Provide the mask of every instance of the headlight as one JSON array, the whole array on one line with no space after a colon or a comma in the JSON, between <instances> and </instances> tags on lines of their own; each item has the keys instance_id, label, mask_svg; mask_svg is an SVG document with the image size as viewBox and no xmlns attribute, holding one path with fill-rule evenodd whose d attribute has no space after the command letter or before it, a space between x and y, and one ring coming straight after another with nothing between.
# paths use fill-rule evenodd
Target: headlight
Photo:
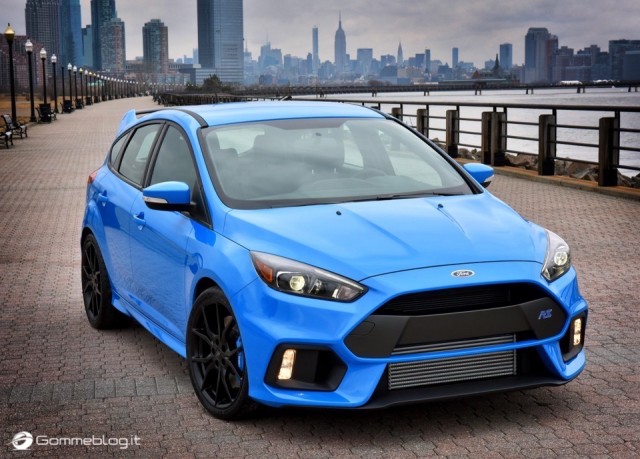
<instances>
[{"instance_id":1,"label":"headlight","mask_svg":"<svg viewBox=\"0 0 640 459\"><path fill-rule=\"evenodd\" d=\"M350 280L332 273L301 263L288 259L268 254L252 251L251 255L254 266L261 279L272 288L286 293L323 299L346 302L353 301L365 292L366 288Z\"/></svg>"},{"instance_id":2,"label":"headlight","mask_svg":"<svg viewBox=\"0 0 640 459\"><path fill-rule=\"evenodd\" d=\"M561 276L569 270L571 266L570 250L568 244L560 237L556 234L546 229L547 237L547 249L542 274L550 282L555 280Z\"/></svg>"}]
</instances>

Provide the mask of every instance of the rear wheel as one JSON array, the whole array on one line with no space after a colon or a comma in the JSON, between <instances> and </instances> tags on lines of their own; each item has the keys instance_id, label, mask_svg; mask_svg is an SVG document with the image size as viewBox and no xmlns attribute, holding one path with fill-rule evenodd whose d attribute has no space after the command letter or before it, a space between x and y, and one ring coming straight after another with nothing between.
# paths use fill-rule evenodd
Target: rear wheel
<instances>
[{"instance_id":1,"label":"rear wheel","mask_svg":"<svg viewBox=\"0 0 640 459\"><path fill-rule=\"evenodd\" d=\"M106 267L96 239L91 233L85 239L82 246L81 275L81 279L84 305L88 320L91 326L97 329L103 329L114 328L123 325L127 318L112 306L112 295L110 282Z\"/></svg>"},{"instance_id":2,"label":"rear wheel","mask_svg":"<svg viewBox=\"0 0 640 459\"><path fill-rule=\"evenodd\" d=\"M248 382L246 360L239 327L230 305L223 293L218 288L208 288L197 298L190 317L187 332L187 361L193 387L201 403L215 417L225 420L237 419L246 415L258 406L248 396Z\"/></svg>"}]
</instances>

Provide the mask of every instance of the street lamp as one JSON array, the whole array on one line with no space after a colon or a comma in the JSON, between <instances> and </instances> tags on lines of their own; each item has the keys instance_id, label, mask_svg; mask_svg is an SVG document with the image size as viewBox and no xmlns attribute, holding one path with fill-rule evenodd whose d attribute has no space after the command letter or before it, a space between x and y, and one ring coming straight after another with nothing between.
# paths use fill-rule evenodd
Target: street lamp
<instances>
[{"instance_id":1,"label":"street lamp","mask_svg":"<svg viewBox=\"0 0 640 459\"><path fill-rule=\"evenodd\" d=\"M70 114L73 110L73 100L72 81L71 74L73 67L71 63L68 63L67 70L68 70L69 88L69 100L68 111Z\"/></svg>"},{"instance_id":2,"label":"street lamp","mask_svg":"<svg viewBox=\"0 0 640 459\"><path fill-rule=\"evenodd\" d=\"M66 97L65 88L65 83L64 78L65 74L65 70L64 66L60 66L61 76L61 81L62 93L63 99L61 109L61 113L65 112ZM54 74L55 76L55 71Z\"/></svg>"},{"instance_id":3,"label":"street lamp","mask_svg":"<svg viewBox=\"0 0 640 459\"><path fill-rule=\"evenodd\" d=\"M84 74L84 84L85 92L84 90L85 104L88 105L92 105L92 101L90 95L90 90L88 82L88 70L85 68L83 72L81 72L81 81L82 79L82 74ZM82 85L82 80L81 82L81 87Z\"/></svg>"},{"instance_id":4,"label":"street lamp","mask_svg":"<svg viewBox=\"0 0 640 459\"><path fill-rule=\"evenodd\" d=\"M80 98L79 98L83 107L85 106L84 99L83 77L83 69L79 67L78 72L80 79Z\"/></svg>"},{"instance_id":5,"label":"street lamp","mask_svg":"<svg viewBox=\"0 0 640 459\"><path fill-rule=\"evenodd\" d=\"M41 107L41 108L47 104L46 81L46 61L47 53L44 47L42 47L39 54L42 62L42 69L43 91L43 103Z\"/></svg>"},{"instance_id":6,"label":"street lamp","mask_svg":"<svg viewBox=\"0 0 640 459\"><path fill-rule=\"evenodd\" d=\"M77 66L74 65L72 69L73 69L74 76L74 80L75 98L76 109L81 109L83 108L82 99L78 97L77 84L77 70L78 72Z\"/></svg>"},{"instance_id":7,"label":"street lamp","mask_svg":"<svg viewBox=\"0 0 640 459\"><path fill-rule=\"evenodd\" d=\"M11 27L9 22L8 25L4 32L4 35L8 45L9 51L9 58L10 80L11 104L11 108L12 122L17 125L16 102L14 76L13 51L13 44L15 36L14 30Z\"/></svg>"},{"instance_id":8,"label":"street lamp","mask_svg":"<svg viewBox=\"0 0 640 459\"><path fill-rule=\"evenodd\" d=\"M57 56L54 54L52 54L51 59L53 75L54 97L54 111L55 113L59 113L58 109L57 98L57 91L56 70ZM64 87L64 82L63 85Z\"/></svg>"},{"instance_id":9,"label":"street lamp","mask_svg":"<svg viewBox=\"0 0 640 459\"><path fill-rule=\"evenodd\" d=\"M33 50L33 45L29 38L25 45L25 49L27 53L28 57L29 84L30 90L30 111L31 109L30 118L30 122L37 122L35 115L34 103L33 82L32 56Z\"/></svg>"}]
</instances>

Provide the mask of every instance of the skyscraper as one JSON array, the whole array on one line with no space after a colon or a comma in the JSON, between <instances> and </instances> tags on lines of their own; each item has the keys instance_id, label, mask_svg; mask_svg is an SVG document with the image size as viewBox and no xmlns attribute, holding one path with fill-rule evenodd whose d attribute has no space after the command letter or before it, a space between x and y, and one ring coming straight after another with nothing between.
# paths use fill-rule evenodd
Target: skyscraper
<instances>
[{"instance_id":1,"label":"skyscraper","mask_svg":"<svg viewBox=\"0 0 640 459\"><path fill-rule=\"evenodd\" d=\"M81 66L86 67L96 68L94 64L93 55L93 33L91 25L88 25L84 28L82 28L82 47L83 51L81 63ZM64 61L65 67L68 63L76 61Z\"/></svg>"},{"instance_id":2,"label":"skyscraper","mask_svg":"<svg viewBox=\"0 0 640 459\"><path fill-rule=\"evenodd\" d=\"M557 36L550 34L546 28L530 28L525 37L525 83L538 82L549 82L551 79L551 59L558 46L558 41Z\"/></svg>"},{"instance_id":3,"label":"skyscraper","mask_svg":"<svg viewBox=\"0 0 640 459\"><path fill-rule=\"evenodd\" d=\"M49 56L55 53L60 53L61 49L61 0L27 0L25 11L26 32L28 37L42 45L46 50ZM36 80L39 73L38 68L41 66L36 66ZM47 59L49 65L49 59Z\"/></svg>"},{"instance_id":4,"label":"skyscraper","mask_svg":"<svg viewBox=\"0 0 640 459\"><path fill-rule=\"evenodd\" d=\"M458 67L459 63L459 50L457 47L453 47L455 48L452 48L452 69L454 69Z\"/></svg>"},{"instance_id":5,"label":"skyscraper","mask_svg":"<svg viewBox=\"0 0 640 459\"><path fill-rule=\"evenodd\" d=\"M61 0L61 47L57 57L59 62L66 66L69 62L82 65L83 59L83 50L80 0Z\"/></svg>"},{"instance_id":6,"label":"skyscraper","mask_svg":"<svg viewBox=\"0 0 640 459\"><path fill-rule=\"evenodd\" d=\"M319 48L318 27L314 26L312 30L312 69L313 73L317 73L318 69L320 65L319 52Z\"/></svg>"},{"instance_id":7,"label":"skyscraper","mask_svg":"<svg viewBox=\"0 0 640 459\"><path fill-rule=\"evenodd\" d=\"M503 43L505 44L500 44L499 51L499 57L501 68L507 71L511 69L513 65L512 50L512 44L508 43Z\"/></svg>"},{"instance_id":8,"label":"skyscraper","mask_svg":"<svg viewBox=\"0 0 640 459\"><path fill-rule=\"evenodd\" d=\"M346 37L345 33L342 28L341 19L341 13L339 16L339 26L335 34L334 50L336 73L338 77L344 73L348 70L347 65L346 41Z\"/></svg>"},{"instance_id":9,"label":"skyscraper","mask_svg":"<svg viewBox=\"0 0 640 459\"><path fill-rule=\"evenodd\" d=\"M107 68L103 63L102 51L103 45L103 32L106 28L113 29L109 25L112 18L116 18L115 0L91 0L91 19L93 34L93 63L95 68L101 70L106 70ZM104 36L104 40L107 47L110 46L108 34Z\"/></svg>"},{"instance_id":10,"label":"skyscraper","mask_svg":"<svg viewBox=\"0 0 640 459\"><path fill-rule=\"evenodd\" d=\"M397 53L397 63L398 67L403 67L404 65L404 60L402 46L400 41L399 43Z\"/></svg>"},{"instance_id":11,"label":"skyscraper","mask_svg":"<svg viewBox=\"0 0 640 459\"><path fill-rule=\"evenodd\" d=\"M244 35L243 30L243 0L197 0L199 62L203 69L210 69L212 74L216 74L221 81L242 83L244 79L243 46Z\"/></svg>"},{"instance_id":12,"label":"skyscraper","mask_svg":"<svg viewBox=\"0 0 640 459\"><path fill-rule=\"evenodd\" d=\"M431 69L431 54L430 49L425 49L425 72L430 73Z\"/></svg>"},{"instance_id":13,"label":"skyscraper","mask_svg":"<svg viewBox=\"0 0 640 459\"><path fill-rule=\"evenodd\" d=\"M164 74L168 73L168 29L163 22L158 19L153 19L143 25L143 56L145 72L156 74Z\"/></svg>"},{"instance_id":14,"label":"skyscraper","mask_svg":"<svg viewBox=\"0 0 640 459\"><path fill-rule=\"evenodd\" d=\"M630 59L625 57L627 53L640 50L640 40L635 40L622 39L618 40L609 40L609 54L611 73L611 78L617 80L621 80L625 79L625 73L630 75L631 71L624 72L625 60L628 61L627 67L629 68L633 67L633 63L635 60L635 55L632 54Z\"/></svg>"},{"instance_id":15,"label":"skyscraper","mask_svg":"<svg viewBox=\"0 0 640 459\"><path fill-rule=\"evenodd\" d=\"M102 24L100 53L102 60L101 69L120 76L124 75L126 62L125 43L125 23L116 17L113 17L109 22Z\"/></svg>"}]
</instances>

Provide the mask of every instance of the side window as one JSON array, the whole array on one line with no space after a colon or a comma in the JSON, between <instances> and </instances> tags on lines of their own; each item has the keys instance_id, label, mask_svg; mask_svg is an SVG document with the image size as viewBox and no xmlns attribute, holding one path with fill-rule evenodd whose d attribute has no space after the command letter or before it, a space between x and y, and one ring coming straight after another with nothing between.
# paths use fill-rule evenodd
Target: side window
<instances>
[{"instance_id":1,"label":"side window","mask_svg":"<svg viewBox=\"0 0 640 459\"><path fill-rule=\"evenodd\" d=\"M136 130L123 155L119 169L119 173L136 184L141 185L144 177L144 173L147 161L153 147L154 141L159 130L163 126L160 124L146 125Z\"/></svg>"},{"instance_id":2,"label":"side window","mask_svg":"<svg viewBox=\"0 0 640 459\"><path fill-rule=\"evenodd\" d=\"M177 181L186 183L189 187L191 191L191 199L195 206L189 213L192 218L206 224L208 220L206 215L205 204L197 178L197 174L189 145L189 142L177 127L169 126L156 156L149 184L151 185L168 181Z\"/></svg>"},{"instance_id":3,"label":"side window","mask_svg":"<svg viewBox=\"0 0 640 459\"><path fill-rule=\"evenodd\" d=\"M177 128L170 126L167 130L157 155L151 176L150 185L168 181L177 181L186 183L193 192L196 182L196 173L192 157L187 140Z\"/></svg>"},{"instance_id":4,"label":"side window","mask_svg":"<svg viewBox=\"0 0 640 459\"><path fill-rule=\"evenodd\" d=\"M109 160L111 165L115 167L117 163L117 159L120 157L120 153L128 137L128 135L124 135L112 146Z\"/></svg>"}]
</instances>

